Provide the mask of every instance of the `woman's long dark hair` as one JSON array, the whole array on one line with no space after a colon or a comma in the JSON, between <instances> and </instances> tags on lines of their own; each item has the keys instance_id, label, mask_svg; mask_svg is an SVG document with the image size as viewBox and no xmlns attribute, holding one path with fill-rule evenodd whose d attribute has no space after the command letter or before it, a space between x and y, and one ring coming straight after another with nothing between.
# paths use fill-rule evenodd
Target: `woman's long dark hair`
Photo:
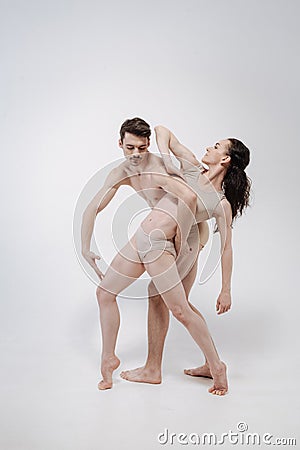
<instances>
[{"instance_id":1,"label":"woman's long dark hair","mask_svg":"<svg viewBox=\"0 0 300 450\"><path fill-rule=\"evenodd\" d=\"M228 150L228 154L231 158L230 164L227 170L222 183L222 187L225 193L226 198L230 202L232 210L232 223L237 217L241 216L246 207L249 206L250 194L250 190L252 182L245 172L245 168L248 166L250 159L250 151L242 142L234 138L229 138L231 145ZM214 232L218 231L217 227Z\"/></svg>"}]
</instances>

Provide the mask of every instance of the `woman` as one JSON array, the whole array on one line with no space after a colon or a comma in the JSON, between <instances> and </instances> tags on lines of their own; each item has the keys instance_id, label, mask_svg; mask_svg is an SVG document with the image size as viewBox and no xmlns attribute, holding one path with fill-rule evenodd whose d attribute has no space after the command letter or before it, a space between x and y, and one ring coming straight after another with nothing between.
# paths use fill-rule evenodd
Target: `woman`
<instances>
[{"instance_id":1,"label":"woman","mask_svg":"<svg viewBox=\"0 0 300 450\"><path fill-rule=\"evenodd\" d=\"M168 171L173 174L177 170L170 162L169 147L181 162L182 173L188 183L195 191L198 196L196 214L196 221L200 222L215 216L218 230L221 236L222 258L222 289L217 302L217 308L219 313L227 312L231 305L230 284L232 267L231 229L234 218L248 205L249 199L250 181L244 171L249 162L249 150L239 141L235 139L229 139L219 142L212 148L208 148L202 162L207 164L209 168L200 170L201 164L189 150L179 143L172 133L164 127L155 127L157 142L164 159ZM169 239L175 236L177 250L180 242L180 228L177 226L173 210L169 214L157 209L158 205L145 219L133 239L140 259L166 304L173 314L187 329L204 354L214 383L209 392L219 395L224 395L228 389L226 373L226 365L220 359L208 331L207 326L202 316L198 315L188 304L182 284L179 277L175 262L176 254ZM112 371L119 365L119 359L113 355L102 369L103 379L99 386L100 389L110 387ZM102 328L103 340L110 355L114 352L116 337L110 334L109 322L106 315ZM100 286L105 290L105 281L109 274L107 274ZM151 244L150 248L144 248L147 242ZM102 310L105 311L105 302L102 301ZM161 202L167 203L167 199L163 198ZM187 251L182 244L183 251Z\"/></svg>"}]
</instances>

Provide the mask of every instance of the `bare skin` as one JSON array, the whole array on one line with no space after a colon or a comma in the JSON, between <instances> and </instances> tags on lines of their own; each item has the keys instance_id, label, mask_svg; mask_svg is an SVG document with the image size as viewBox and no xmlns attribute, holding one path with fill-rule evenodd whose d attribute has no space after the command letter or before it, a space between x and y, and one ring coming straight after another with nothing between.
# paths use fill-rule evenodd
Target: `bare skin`
<instances>
[{"instance_id":1,"label":"bare skin","mask_svg":"<svg viewBox=\"0 0 300 450\"><path fill-rule=\"evenodd\" d=\"M123 141L119 140L119 146L122 148L125 158L124 162L112 170L107 177L102 187L87 206L82 217L81 237L82 245L82 255L94 270L101 281L104 275L99 269L95 261L101 258L90 250L91 238L93 231L96 217L111 201L121 186L130 186L146 201L150 208L154 207L169 192L169 199L173 198L173 202L177 205L179 197L182 201L178 206L178 219L185 223L186 238L193 218L188 218L187 223L185 217L186 209L184 205L191 205L191 191L185 183L177 177L176 179L170 176L161 158L149 152L148 149L150 142L148 138L136 136L126 132Z\"/></svg>"},{"instance_id":2,"label":"bare skin","mask_svg":"<svg viewBox=\"0 0 300 450\"><path fill-rule=\"evenodd\" d=\"M144 264L138 263L138 254L134 255L135 249L128 243L121 253L126 255L125 259L120 253L115 257L102 282L97 289L97 296L100 308L100 317L101 321L103 342L102 373L103 379L100 383L100 389L111 388L112 384L113 362L116 366L118 362L115 352L115 346L119 325L119 317L116 304L116 296L110 292L106 291L106 286L110 286L113 279L114 283L119 283L119 287L120 291L131 284L145 270L144 265L153 279L167 268L173 267L169 273L169 276L176 275L176 267L174 264L174 257L166 252L157 255L157 259ZM227 392L227 385L225 365L220 360L207 329L205 322L190 307L187 302L184 290L181 283L162 295L164 302L175 317L185 326L204 353L209 361L212 368L214 383L212 394L217 390L224 393ZM156 280L158 291L163 285L162 292L164 289L162 279L159 276ZM115 277L115 269L117 269L117 277ZM134 244L134 236L131 242Z\"/></svg>"},{"instance_id":3,"label":"bare skin","mask_svg":"<svg viewBox=\"0 0 300 450\"><path fill-rule=\"evenodd\" d=\"M161 281L159 275L163 269L175 264L170 254L159 255L159 263L149 262L145 267L141 264L137 254L135 254L136 260L132 260L131 254L129 263L127 257L121 262L122 255L117 255L105 276L104 284L98 287L97 296L100 308L100 315L103 343L102 362L101 367L103 380L99 385L100 390L112 387L112 372L120 364L114 352L119 321L118 309L115 301L116 295L141 275L146 268L150 276L158 276L157 285L159 290ZM151 193L151 197L146 198L150 205L158 201L161 188L167 187L167 191L172 192L172 187L167 183L158 180L157 173L144 175L147 161L139 174L143 176L138 178L134 177L134 169L125 165L114 172L101 192L94 198L86 212L82 231L83 241L83 254L95 264L96 255L89 255L89 245L92 226L95 218L94 214L100 212L110 201L121 184L129 184L141 194L144 190ZM175 291L162 295L163 299L175 317L183 323L209 360L214 382L211 392L216 393L226 392L227 386L224 364L220 361L208 332L204 321L187 303L183 286L177 285ZM118 280L118 288L111 292L111 287L115 285L116 280ZM122 262L127 265L126 270L122 272L123 268ZM122 169L123 178L120 182L120 169ZM173 194L179 195L177 186ZM120 280L120 270L125 279ZM103 274L99 271L99 279L103 278ZM161 166L156 166L155 170L161 169ZM151 161L156 163L155 159L150 159ZM188 203L188 197L184 198ZM124 170L127 177L124 177ZM120 252L124 254L124 249ZM127 180L130 175L130 181ZM112 266L115 261L115 267ZM199 327L201 331L199 336Z\"/></svg>"},{"instance_id":4,"label":"bare skin","mask_svg":"<svg viewBox=\"0 0 300 450\"><path fill-rule=\"evenodd\" d=\"M162 380L161 368L164 345L166 336L169 326L169 311L159 294L149 299L148 322L148 357L144 366L135 369L123 371L121 372L120 376L128 381L155 384L160 384ZM196 277L198 260L197 259L191 271L188 274L182 281L183 286L187 299ZM200 314L189 301L189 304L194 310ZM201 242L206 243L202 237Z\"/></svg>"},{"instance_id":5,"label":"bare skin","mask_svg":"<svg viewBox=\"0 0 300 450\"><path fill-rule=\"evenodd\" d=\"M161 365L163 349L166 335L168 328L169 315L162 301L162 299L159 295L149 300L148 325L148 356L145 365L136 369L121 372L121 377L129 381L137 382L156 383L161 383ZM198 165L198 162L192 153L178 142L174 135L169 134L170 137L167 146L172 150L176 157L181 156L188 160L193 164ZM207 359L206 358L205 364L199 367L191 369L185 369L184 372L186 375L209 378L213 378ZM183 284L187 297L195 279L196 273L193 269L190 274L183 280ZM165 145L162 152L166 166L172 171L172 164L170 160L166 149L166 143L162 143ZM224 312L230 308L230 305L222 311L220 303L218 301L217 306L218 313ZM224 393L224 390L212 389L210 392L221 395ZM200 312L190 303L191 308L204 319ZM226 391L228 387L226 382Z\"/></svg>"},{"instance_id":6,"label":"bare skin","mask_svg":"<svg viewBox=\"0 0 300 450\"><path fill-rule=\"evenodd\" d=\"M158 204L169 191L169 205L171 205L172 193L174 193L173 204L173 211L176 206L177 200L176 196L182 194L181 198L189 205L189 193L184 183L179 184L177 180L172 179L167 171L161 158L148 152L149 143L149 139L133 135L126 132L123 141L119 140L119 145L123 150L126 160L110 172L103 186L84 211L82 223L82 254L87 261L95 271L101 281L104 276L95 262L101 258L90 250L90 244L96 216L107 206L114 196L119 188L124 185L131 186L139 195L143 197L151 208ZM112 358L108 363L108 370L117 365L117 361ZM106 376L107 384L101 384L101 387L110 385L109 376ZM173 221L172 231L173 235L176 225ZM164 220L160 210L156 213L161 216L160 219ZM106 372L105 364L102 363L103 372ZM102 356L102 361L106 357L105 352ZM113 292L113 283L111 289Z\"/></svg>"},{"instance_id":7,"label":"bare skin","mask_svg":"<svg viewBox=\"0 0 300 450\"><path fill-rule=\"evenodd\" d=\"M103 376L103 378L98 384L98 389L100 390L104 390L112 388L112 375L113 371L117 369L119 367L120 363L120 362L119 358L115 356L112 356L102 360L101 365L101 372Z\"/></svg>"},{"instance_id":8,"label":"bare skin","mask_svg":"<svg viewBox=\"0 0 300 450\"><path fill-rule=\"evenodd\" d=\"M155 384L160 384L162 380L161 365L165 340L169 326L169 312L165 305L161 296L157 295L149 300L148 321L148 355L147 360L144 366L121 372L120 376L128 381ZM206 358L204 365L193 369L185 369L184 373L191 376L209 378L213 378ZM182 282L187 298L194 283L197 272L197 260L192 269ZM204 318L194 305L189 302L190 307L204 320ZM209 236L206 236L206 239L202 237L201 242L206 243Z\"/></svg>"},{"instance_id":9,"label":"bare skin","mask_svg":"<svg viewBox=\"0 0 300 450\"><path fill-rule=\"evenodd\" d=\"M160 295L157 295L149 300L148 321L148 356L144 366L121 372L120 376L128 381L137 382L157 384L161 383L162 379L161 368L163 352L165 340L169 326L169 313ZM191 376L209 378L213 378L207 360L205 360L205 364L199 367L191 369L185 369L184 373ZM194 283L197 271L197 261L191 271L182 282L187 298ZM190 307L200 316L205 320L201 313L197 309L194 305L189 302Z\"/></svg>"},{"instance_id":10,"label":"bare skin","mask_svg":"<svg viewBox=\"0 0 300 450\"><path fill-rule=\"evenodd\" d=\"M211 378L212 378L212 375L209 367L207 363L202 366L195 368L189 369L185 369L184 372L187 375L198 377Z\"/></svg>"}]
</instances>

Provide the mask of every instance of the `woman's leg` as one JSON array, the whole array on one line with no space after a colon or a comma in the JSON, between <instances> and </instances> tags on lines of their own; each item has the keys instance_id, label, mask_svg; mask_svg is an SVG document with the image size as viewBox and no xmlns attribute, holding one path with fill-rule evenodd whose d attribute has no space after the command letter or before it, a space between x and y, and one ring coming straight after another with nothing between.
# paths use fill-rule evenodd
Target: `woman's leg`
<instances>
[{"instance_id":1,"label":"woman's leg","mask_svg":"<svg viewBox=\"0 0 300 450\"><path fill-rule=\"evenodd\" d=\"M205 363L201 366L195 368L189 369L184 369L184 373L191 376L209 378L213 378L211 372L207 358L205 356ZM189 302L188 302L193 311L200 316L203 320L205 323L205 320L203 316L195 306ZM216 348L214 343L212 339L212 342L215 348Z\"/></svg>"},{"instance_id":2,"label":"woman's leg","mask_svg":"<svg viewBox=\"0 0 300 450\"><path fill-rule=\"evenodd\" d=\"M172 313L187 329L206 357L210 367L214 382L213 386L209 391L215 394L222 395L226 393L228 389L226 375L226 366L220 359L211 338L206 324L202 317L193 310L188 303L183 286L180 280L175 262L174 257L166 252L161 253L152 251L149 255L149 262L144 261L145 268L150 275L157 289L161 294L164 301ZM167 273L167 278L162 274Z\"/></svg>"},{"instance_id":3,"label":"woman's leg","mask_svg":"<svg viewBox=\"0 0 300 450\"><path fill-rule=\"evenodd\" d=\"M184 373L188 375L208 378L212 378L211 372L209 366L206 356L205 357L205 364L200 367L193 369L184 369ZM190 291L194 283L196 277L198 265L196 262L193 268L183 281L183 285L186 295L187 299L188 299ZM188 300L188 303L192 310L206 323L205 319L198 309ZM216 348L212 338L211 339L213 344L216 350Z\"/></svg>"},{"instance_id":4,"label":"woman's leg","mask_svg":"<svg viewBox=\"0 0 300 450\"><path fill-rule=\"evenodd\" d=\"M135 249L134 241L132 240L125 245L125 246L115 257L107 271L104 278L99 285L96 292L100 311L100 321L102 336L102 344L101 371L103 379L99 382L98 387L101 390L112 388L112 372L119 366L120 362L115 353L115 349L120 322L119 310L117 305L116 296L141 276L145 269L143 265L140 261L137 253Z\"/></svg>"}]
</instances>

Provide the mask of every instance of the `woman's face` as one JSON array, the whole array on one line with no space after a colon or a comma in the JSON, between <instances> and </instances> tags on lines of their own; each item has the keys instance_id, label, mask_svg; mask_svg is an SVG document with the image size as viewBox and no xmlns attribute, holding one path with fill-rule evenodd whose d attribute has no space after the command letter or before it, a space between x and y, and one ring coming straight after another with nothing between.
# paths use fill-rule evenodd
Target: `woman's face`
<instances>
[{"instance_id":1,"label":"woman's face","mask_svg":"<svg viewBox=\"0 0 300 450\"><path fill-rule=\"evenodd\" d=\"M226 162L226 160L230 161L230 157L228 155L228 151L230 147L231 143L228 139L224 140L221 140L217 142L214 146L206 148L206 152L202 158L201 161L206 164L211 165L209 164L214 165L219 164L222 162Z\"/></svg>"}]
</instances>

